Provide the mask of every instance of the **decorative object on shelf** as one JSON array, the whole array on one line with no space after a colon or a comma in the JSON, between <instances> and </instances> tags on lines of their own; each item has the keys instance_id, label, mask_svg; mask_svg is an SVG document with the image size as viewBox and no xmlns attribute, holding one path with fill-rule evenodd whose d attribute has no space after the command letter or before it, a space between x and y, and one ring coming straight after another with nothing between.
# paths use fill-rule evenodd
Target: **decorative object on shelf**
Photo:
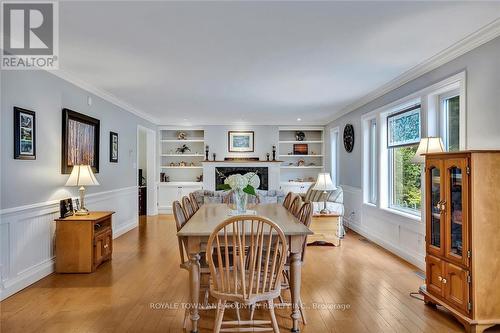
<instances>
[{"instance_id":1,"label":"decorative object on shelf","mask_svg":"<svg viewBox=\"0 0 500 333\"><path fill-rule=\"evenodd\" d=\"M228 131L228 152L254 152L254 131Z\"/></svg>"},{"instance_id":2,"label":"decorative object on shelf","mask_svg":"<svg viewBox=\"0 0 500 333\"><path fill-rule=\"evenodd\" d=\"M288 165L289 166L293 166L294 165L293 162L289 162Z\"/></svg>"},{"instance_id":3,"label":"decorative object on shelf","mask_svg":"<svg viewBox=\"0 0 500 333\"><path fill-rule=\"evenodd\" d=\"M62 132L61 169L61 173L66 174L70 174L74 165L89 165L96 174L99 170L99 151L100 129L100 122L99 120L77 112L67 109L62 110L63 121Z\"/></svg>"},{"instance_id":4,"label":"decorative object on shelf","mask_svg":"<svg viewBox=\"0 0 500 333\"><path fill-rule=\"evenodd\" d=\"M181 145L183 146L177 148L176 151L176 153L184 154L185 152L190 151L192 150L185 144Z\"/></svg>"},{"instance_id":5,"label":"decorative object on shelf","mask_svg":"<svg viewBox=\"0 0 500 333\"><path fill-rule=\"evenodd\" d=\"M293 155L308 155L308 144L294 144L293 147Z\"/></svg>"},{"instance_id":6,"label":"decorative object on shelf","mask_svg":"<svg viewBox=\"0 0 500 333\"><path fill-rule=\"evenodd\" d=\"M205 160L208 161L209 159L209 145L206 145L205 148Z\"/></svg>"},{"instance_id":7,"label":"decorative object on shelf","mask_svg":"<svg viewBox=\"0 0 500 333\"><path fill-rule=\"evenodd\" d=\"M166 182L166 174L163 172L161 172L160 175L160 182Z\"/></svg>"},{"instance_id":8,"label":"decorative object on shelf","mask_svg":"<svg viewBox=\"0 0 500 333\"><path fill-rule=\"evenodd\" d=\"M344 143L344 147L347 152L350 153L353 151L355 139L354 128L352 124L346 124L344 128L343 139Z\"/></svg>"},{"instance_id":9,"label":"decorative object on shelf","mask_svg":"<svg viewBox=\"0 0 500 333\"><path fill-rule=\"evenodd\" d=\"M425 163L425 158L424 154L440 152L444 152L445 151L443 143L441 137L429 137L425 138L422 138L416 152L414 157L412 158L412 162L417 164L421 164Z\"/></svg>"},{"instance_id":10,"label":"decorative object on shelf","mask_svg":"<svg viewBox=\"0 0 500 333\"><path fill-rule=\"evenodd\" d=\"M110 158L109 156L111 164L112 163L117 163L118 161L118 133L112 132L110 132Z\"/></svg>"},{"instance_id":11,"label":"decorative object on shelf","mask_svg":"<svg viewBox=\"0 0 500 333\"><path fill-rule=\"evenodd\" d=\"M201 175L196 177L196 181L199 182L203 182L203 174L201 174Z\"/></svg>"},{"instance_id":12,"label":"decorative object on shelf","mask_svg":"<svg viewBox=\"0 0 500 333\"><path fill-rule=\"evenodd\" d=\"M170 162L169 166L174 167L172 166L176 166L177 165L173 162Z\"/></svg>"},{"instance_id":13,"label":"decorative object on shelf","mask_svg":"<svg viewBox=\"0 0 500 333\"><path fill-rule=\"evenodd\" d=\"M195 166L195 164L196 163L192 162L188 165L193 166Z\"/></svg>"},{"instance_id":14,"label":"decorative object on shelf","mask_svg":"<svg viewBox=\"0 0 500 333\"><path fill-rule=\"evenodd\" d=\"M244 214L246 211L247 195L251 195L256 196L255 190L260 186L260 179L258 175L254 172L250 172L243 175L239 174L235 174L231 175L224 180L224 184L218 186L217 190L233 190L234 201L236 205L236 210L238 214Z\"/></svg>"},{"instance_id":15,"label":"decorative object on shelf","mask_svg":"<svg viewBox=\"0 0 500 333\"><path fill-rule=\"evenodd\" d=\"M296 141L304 141L305 139L305 133L302 131L297 131L295 134Z\"/></svg>"},{"instance_id":16,"label":"decorative object on shelf","mask_svg":"<svg viewBox=\"0 0 500 333\"><path fill-rule=\"evenodd\" d=\"M66 186L79 186L80 198L80 204L81 206L79 210L75 212L75 215L88 215L88 211L85 206L85 200L84 202L85 192L85 186L95 186L99 184L93 173L92 168L88 165L75 165L71 173L69 178L66 183Z\"/></svg>"},{"instance_id":17,"label":"decorative object on shelf","mask_svg":"<svg viewBox=\"0 0 500 333\"><path fill-rule=\"evenodd\" d=\"M270 161L270 153L267 153L266 156L266 161Z\"/></svg>"},{"instance_id":18,"label":"decorative object on shelf","mask_svg":"<svg viewBox=\"0 0 500 333\"><path fill-rule=\"evenodd\" d=\"M301 159L297 162L297 166L305 166L305 160Z\"/></svg>"},{"instance_id":19,"label":"decorative object on shelf","mask_svg":"<svg viewBox=\"0 0 500 333\"><path fill-rule=\"evenodd\" d=\"M315 184L312 190L323 191L323 195L324 203L323 208L320 212L320 214L329 214L330 212L326 207L326 203L327 197L329 192L332 191L336 190L336 186L333 183L329 173L319 173Z\"/></svg>"},{"instance_id":20,"label":"decorative object on shelf","mask_svg":"<svg viewBox=\"0 0 500 333\"><path fill-rule=\"evenodd\" d=\"M179 133L178 131L177 138L179 140L186 140L187 138L187 134L185 132L181 131Z\"/></svg>"},{"instance_id":21,"label":"decorative object on shelf","mask_svg":"<svg viewBox=\"0 0 500 333\"><path fill-rule=\"evenodd\" d=\"M317 165L313 162L311 162L306 165L310 166L315 166Z\"/></svg>"},{"instance_id":22,"label":"decorative object on shelf","mask_svg":"<svg viewBox=\"0 0 500 333\"><path fill-rule=\"evenodd\" d=\"M276 145L273 145L272 148L272 161L276 161Z\"/></svg>"},{"instance_id":23,"label":"decorative object on shelf","mask_svg":"<svg viewBox=\"0 0 500 333\"><path fill-rule=\"evenodd\" d=\"M67 199L60 200L60 218L64 218L70 216L71 216L74 214L73 203L72 205L72 200L71 198L67 198Z\"/></svg>"},{"instance_id":24,"label":"decorative object on shelf","mask_svg":"<svg viewBox=\"0 0 500 333\"><path fill-rule=\"evenodd\" d=\"M213 161L216 161L216 153L211 154L213 155Z\"/></svg>"},{"instance_id":25,"label":"decorative object on shelf","mask_svg":"<svg viewBox=\"0 0 500 333\"><path fill-rule=\"evenodd\" d=\"M19 159L32 160L36 159L36 131L35 112L17 107L14 107L14 159Z\"/></svg>"},{"instance_id":26,"label":"decorative object on shelf","mask_svg":"<svg viewBox=\"0 0 500 333\"><path fill-rule=\"evenodd\" d=\"M179 164L180 167L186 167L187 165L188 164L184 161L181 161Z\"/></svg>"}]
</instances>

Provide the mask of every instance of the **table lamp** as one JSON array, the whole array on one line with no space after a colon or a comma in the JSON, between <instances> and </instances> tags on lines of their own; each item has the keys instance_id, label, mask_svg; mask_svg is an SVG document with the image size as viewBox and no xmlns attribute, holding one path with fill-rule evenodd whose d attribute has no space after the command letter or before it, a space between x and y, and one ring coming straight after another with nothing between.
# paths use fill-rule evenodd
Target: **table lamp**
<instances>
[{"instance_id":1,"label":"table lamp","mask_svg":"<svg viewBox=\"0 0 500 333\"><path fill-rule=\"evenodd\" d=\"M323 208L320 212L320 214L328 214L331 212L326 208L326 204L327 196L328 192L336 190L336 186L333 183L329 173L319 173L318 176L317 180L312 190L323 191L324 195L324 203Z\"/></svg>"},{"instance_id":2,"label":"table lamp","mask_svg":"<svg viewBox=\"0 0 500 333\"><path fill-rule=\"evenodd\" d=\"M85 186L94 186L99 184L93 173L91 166L87 165L74 165L69 178L66 183L66 186L79 186L80 200L80 207L75 213L75 215L79 215L81 216L90 214L85 207L84 201L85 191Z\"/></svg>"},{"instance_id":3,"label":"table lamp","mask_svg":"<svg viewBox=\"0 0 500 333\"><path fill-rule=\"evenodd\" d=\"M424 154L430 153L443 152L445 151L443 143L440 137L427 137L426 138L422 138L415 154L413 158L412 157L412 162L417 164L421 164L425 163L425 158Z\"/></svg>"}]
</instances>

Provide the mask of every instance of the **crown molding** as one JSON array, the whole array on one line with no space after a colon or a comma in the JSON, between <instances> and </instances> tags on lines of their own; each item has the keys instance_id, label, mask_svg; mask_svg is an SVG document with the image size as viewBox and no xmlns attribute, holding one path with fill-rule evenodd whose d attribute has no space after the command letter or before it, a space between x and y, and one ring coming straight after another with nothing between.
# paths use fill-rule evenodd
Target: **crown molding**
<instances>
[{"instance_id":1,"label":"crown molding","mask_svg":"<svg viewBox=\"0 0 500 333\"><path fill-rule=\"evenodd\" d=\"M500 36L500 19L497 19L439 53L407 71L371 92L358 100L354 103L342 109L328 120L328 124L382 96L425 74L451 61Z\"/></svg>"},{"instance_id":2,"label":"crown molding","mask_svg":"<svg viewBox=\"0 0 500 333\"><path fill-rule=\"evenodd\" d=\"M159 123L157 119L125 102L112 94L106 91L96 87L78 78L66 71L61 69L56 70L47 70L47 72L68 82L111 103L141 118L155 125Z\"/></svg>"}]
</instances>

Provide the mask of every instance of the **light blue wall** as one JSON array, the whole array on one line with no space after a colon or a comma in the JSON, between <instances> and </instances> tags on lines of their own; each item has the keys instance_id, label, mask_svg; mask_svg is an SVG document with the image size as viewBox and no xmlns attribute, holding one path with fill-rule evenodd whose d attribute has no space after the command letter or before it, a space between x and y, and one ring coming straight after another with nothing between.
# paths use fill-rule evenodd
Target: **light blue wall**
<instances>
[{"instance_id":1,"label":"light blue wall","mask_svg":"<svg viewBox=\"0 0 500 333\"><path fill-rule=\"evenodd\" d=\"M101 192L136 185L136 173L135 168L137 156L136 141L138 124L155 129L154 125L80 88L45 71L1 71L1 205L2 209L56 200L77 194L76 189L64 187L68 175L61 174L61 144L62 108L67 108L100 119L100 169L97 177L101 186L87 188L89 193ZM36 144L37 156L36 160L14 160L13 155L13 106L25 108L36 112ZM119 136L119 163L109 163L109 131L117 132ZM92 106L87 105L87 96L92 96Z\"/></svg>"},{"instance_id":2,"label":"light blue wall","mask_svg":"<svg viewBox=\"0 0 500 333\"><path fill-rule=\"evenodd\" d=\"M400 99L443 80L462 71L466 70L467 118L467 149L500 149L500 37L493 40L426 74L394 90L343 116L329 124L326 129L327 140L326 151L330 153L329 138L329 129L338 126L340 130L341 139L344 126L348 123L354 124L356 140L354 149L352 153L347 153L340 142L339 173L340 184L361 188L362 184L361 174L362 170L361 147L362 140L361 133L361 116L369 112ZM329 163L329 159L325 160Z\"/></svg>"}]
</instances>

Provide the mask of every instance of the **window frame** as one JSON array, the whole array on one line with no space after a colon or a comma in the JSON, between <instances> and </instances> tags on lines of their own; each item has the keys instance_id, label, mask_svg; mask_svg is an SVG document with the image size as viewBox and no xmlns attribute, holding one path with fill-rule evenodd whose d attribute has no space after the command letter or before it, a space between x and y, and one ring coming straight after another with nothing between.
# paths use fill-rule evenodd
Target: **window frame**
<instances>
[{"instance_id":1,"label":"window frame","mask_svg":"<svg viewBox=\"0 0 500 333\"><path fill-rule=\"evenodd\" d=\"M333 183L336 186L340 185L338 179L339 177L339 127L335 127L330 129L330 171Z\"/></svg>"},{"instance_id":2,"label":"window frame","mask_svg":"<svg viewBox=\"0 0 500 333\"><path fill-rule=\"evenodd\" d=\"M467 117L466 72L465 70L409 94L365 113L361 117L363 143L362 148L362 168L361 172L363 209L376 210L383 214L392 214L406 223L418 223L421 227L426 208L424 198L426 184L423 178L425 168L422 168L421 187L422 197L420 215L410 214L406 211L391 208L389 194L392 190L389 173L390 151L387 147L387 116L393 113L420 103L421 107L421 137L427 137L432 136L437 137L441 136L439 95L458 89L460 97L460 150L467 150L467 138L466 134L467 124ZM368 135L367 131L370 118L377 120L377 160L378 164L377 177L377 204L369 203L369 174Z\"/></svg>"},{"instance_id":3,"label":"window frame","mask_svg":"<svg viewBox=\"0 0 500 333\"><path fill-rule=\"evenodd\" d=\"M414 209L408 208L394 204L395 186L394 178L395 178L394 170L395 166L394 153L395 155L394 149L410 147L418 147L418 144L412 144L410 145L406 145L393 147L388 149L389 151L388 156L389 160L388 165L389 165L388 172L389 182L388 205L388 209L396 211L415 216L421 216L424 203L421 199L420 209ZM421 181L420 193L422 198L423 189L423 184ZM421 167L420 174L420 178L422 179L423 170Z\"/></svg>"},{"instance_id":4,"label":"window frame","mask_svg":"<svg viewBox=\"0 0 500 333\"><path fill-rule=\"evenodd\" d=\"M376 206L378 198L378 188L377 184L378 176L378 161L377 157L378 155L377 132L378 126L376 117L368 120L368 173L368 193L367 202Z\"/></svg>"},{"instance_id":5,"label":"window frame","mask_svg":"<svg viewBox=\"0 0 500 333\"><path fill-rule=\"evenodd\" d=\"M449 134L450 130L449 125L449 111L446 105L446 101L455 97L459 97L460 102L462 97L458 88L457 89L453 89L439 95L439 131L441 137L446 151L449 151ZM459 133L461 132L462 123L461 110L461 104L459 101ZM460 133L459 135L459 147L462 147L461 143L462 139Z\"/></svg>"}]
</instances>

